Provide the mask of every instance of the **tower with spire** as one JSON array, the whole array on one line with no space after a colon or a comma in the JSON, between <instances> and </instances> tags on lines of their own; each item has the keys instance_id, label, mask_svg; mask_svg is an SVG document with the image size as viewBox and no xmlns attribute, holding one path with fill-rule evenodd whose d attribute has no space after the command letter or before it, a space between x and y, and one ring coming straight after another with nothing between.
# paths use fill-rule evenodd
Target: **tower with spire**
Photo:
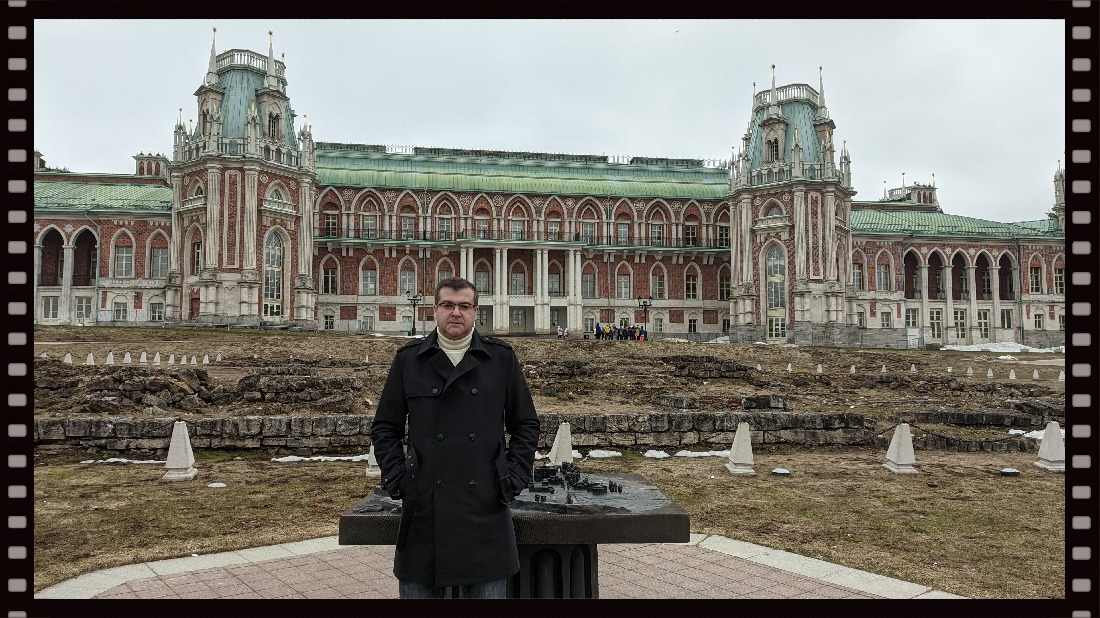
<instances>
[{"instance_id":1,"label":"tower with spire","mask_svg":"<svg viewBox=\"0 0 1100 618\"><path fill-rule=\"evenodd\" d=\"M296 134L283 63L274 57L273 32L269 31L269 47L266 55L241 48L218 52L213 39L206 74L195 92L198 124L184 128L182 108L175 126L171 164L166 166L173 193L172 231L165 310L188 320L207 315L235 315L243 323L314 320L315 294L312 273L313 201L317 184L315 145L307 126Z\"/></svg>"},{"instance_id":2,"label":"tower with spire","mask_svg":"<svg viewBox=\"0 0 1100 618\"><path fill-rule=\"evenodd\" d=\"M775 342L836 336L846 325L845 285L849 285L848 257L851 253L850 209L853 195L850 157L845 144L838 169L834 157L833 135L835 127L824 101L823 70L819 68L819 89L800 83L778 86L773 64L771 89L753 95L753 108L736 165L731 169L728 199L732 208L731 251L731 327L748 336Z\"/></svg>"},{"instance_id":3,"label":"tower with spire","mask_svg":"<svg viewBox=\"0 0 1100 618\"><path fill-rule=\"evenodd\" d=\"M1065 200L1065 175L1059 159L1054 177L1055 193L1055 202L1052 211L1058 222L1058 228L1065 231L1065 211L1066 207Z\"/></svg>"}]
</instances>

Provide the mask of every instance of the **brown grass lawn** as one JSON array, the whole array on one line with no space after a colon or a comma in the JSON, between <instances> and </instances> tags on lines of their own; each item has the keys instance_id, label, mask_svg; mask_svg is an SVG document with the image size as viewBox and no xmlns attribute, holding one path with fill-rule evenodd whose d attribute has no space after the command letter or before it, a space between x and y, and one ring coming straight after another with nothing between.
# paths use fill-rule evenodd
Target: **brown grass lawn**
<instances>
[{"instance_id":1,"label":"brown grass lawn","mask_svg":"<svg viewBox=\"0 0 1100 618\"><path fill-rule=\"evenodd\" d=\"M969 597L998 598L1060 598L1064 596L1064 477L1034 468L1034 453L956 453L917 451L919 476L896 476L883 468L884 452L871 449L768 447L755 448L757 477L731 477L718 457L650 459L624 450L624 457L581 462L583 472L641 472L691 513L691 532L717 534L898 578ZM89 455L37 455L34 478L34 591L90 571L138 562L231 550L336 535L339 514L369 491L363 464L346 462L275 464L259 453L196 452L198 479L169 485L158 482L164 468L150 465L76 464ZM792 470L791 478L773 477L767 473L778 466ZM1002 467L1019 468L1021 477L999 477ZM226 482L226 488L208 488L211 482Z\"/></svg>"}]
</instances>

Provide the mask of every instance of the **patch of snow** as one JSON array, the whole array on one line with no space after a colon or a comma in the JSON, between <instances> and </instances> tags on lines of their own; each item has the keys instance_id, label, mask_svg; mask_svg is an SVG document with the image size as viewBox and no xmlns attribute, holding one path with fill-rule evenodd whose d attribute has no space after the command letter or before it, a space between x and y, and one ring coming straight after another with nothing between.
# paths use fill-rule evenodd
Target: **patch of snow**
<instances>
[{"instance_id":1,"label":"patch of snow","mask_svg":"<svg viewBox=\"0 0 1100 618\"><path fill-rule=\"evenodd\" d=\"M1011 429L1007 431L1011 435L1021 435L1026 438L1030 438L1042 441L1045 431L1045 429L1036 430L1028 432L1017 429ZM1065 428L1061 428L1060 432L1063 439L1065 438Z\"/></svg>"},{"instance_id":2,"label":"patch of snow","mask_svg":"<svg viewBox=\"0 0 1100 618\"><path fill-rule=\"evenodd\" d=\"M729 336L722 336L704 343L721 344L727 344L731 342Z\"/></svg>"},{"instance_id":3,"label":"patch of snow","mask_svg":"<svg viewBox=\"0 0 1100 618\"><path fill-rule=\"evenodd\" d=\"M686 343L689 341L686 339L670 337L668 338L664 338L660 340L666 342Z\"/></svg>"},{"instance_id":4,"label":"patch of snow","mask_svg":"<svg viewBox=\"0 0 1100 618\"><path fill-rule=\"evenodd\" d=\"M682 450L673 455L677 457L706 457L710 456L721 457L729 457L730 453L730 450L718 451L694 452L686 450Z\"/></svg>"},{"instance_id":5,"label":"patch of snow","mask_svg":"<svg viewBox=\"0 0 1100 618\"><path fill-rule=\"evenodd\" d=\"M944 346L940 349L949 350L975 352L982 351L1008 353L1019 353L1023 352L1036 353L1065 353L1065 346L1058 346L1051 348L1036 348L1012 342L997 342L995 343L990 343L966 345L950 345Z\"/></svg>"},{"instance_id":6,"label":"patch of snow","mask_svg":"<svg viewBox=\"0 0 1100 618\"><path fill-rule=\"evenodd\" d=\"M620 456L623 454L617 451L599 450L592 450L588 452L588 457L599 458L606 458Z\"/></svg>"},{"instance_id":7,"label":"patch of snow","mask_svg":"<svg viewBox=\"0 0 1100 618\"><path fill-rule=\"evenodd\" d=\"M307 461L345 461L360 462L368 460L369 454L363 454L354 456L316 456L310 457L288 456L278 458L274 458L270 461L285 463Z\"/></svg>"},{"instance_id":8,"label":"patch of snow","mask_svg":"<svg viewBox=\"0 0 1100 618\"><path fill-rule=\"evenodd\" d=\"M208 487L213 488L222 488L228 486L224 483L217 482L208 484Z\"/></svg>"},{"instance_id":9,"label":"patch of snow","mask_svg":"<svg viewBox=\"0 0 1100 618\"><path fill-rule=\"evenodd\" d=\"M665 458L670 456L664 451L653 450L647 450L643 455L644 457L653 458Z\"/></svg>"},{"instance_id":10,"label":"patch of snow","mask_svg":"<svg viewBox=\"0 0 1100 618\"><path fill-rule=\"evenodd\" d=\"M1004 355L996 357L996 359L1001 360L1018 360L1018 358L1011 355Z\"/></svg>"},{"instance_id":11,"label":"patch of snow","mask_svg":"<svg viewBox=\"0 0 1100 618\"><path fill-rule=\"evenodd\" d=\"M110 458L103 460L87 460L79 462L82 464L107 463L122 463L145 464L157 464L166 465L167 461L147 460L132 460L121 458Z\"/></svg>"}]
</instances>

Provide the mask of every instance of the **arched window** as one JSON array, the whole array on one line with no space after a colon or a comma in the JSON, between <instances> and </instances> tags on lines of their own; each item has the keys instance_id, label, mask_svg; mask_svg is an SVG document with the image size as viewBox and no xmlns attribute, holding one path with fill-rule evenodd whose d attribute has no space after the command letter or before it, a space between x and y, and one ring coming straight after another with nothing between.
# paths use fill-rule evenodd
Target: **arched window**
<instances>
[{"instance_id":1,"label":"arched window","mask_svg":"<svg viewBox=\"0 0 1100 618\"><path fill-rule=\"evenodd\" d=\"M281 308L283 272L283 243L280 237L273 232L265 243L264 253L263 317L278 317L282 315Z\"/></svg>"},{"instance_id":2,"label":"arched window","mask_svg":"<svg viewBox=\"0 0 1100 618\"><path fill-rule=\"evenodd\" d=\"M281 193L278 189L274 189L271 194L271 199L279 201L283 201L283 198Z\"/></svg>"},{"instance_id":3,"label":"arched window","mask_svg":"<svg viewBox=\"0 0 1100 618\"><path fill-rule=\"evenodd\" d=\"M781 216L782 212L778 206L772 206L768 211L766 216L770 217L777 216Z\"/></svg>"},{"instance_id":4,"label":"arched window","mask_svg":"<svg viewBox=\"0 0 1100 618\"><path fill-rule=\"evenodd\" d=\"M204 192L202 187L200 183L196 188L194 192L194 196L198 197L204 195Z\"/></svg>"},{"instance_id":5,"label":"arched window","mask_svg":"<svg viewBox=\"0 0 1100 618\"><path fill-rule=\"evenodd\" d=\"M785 332L786 316L785 258L782 249L778 246L773 246L768 252L766 260L766 275L767 307L766 311L768 339L774 341L786 340Z\"/></svg>"},{"instance_id":6,"label":"arched window","mask_svg":"<svg viewBox=\"0 0 1100 618\"><path fill-rule=\"evenodd\" d=\"M775 162L779 160L779 145L778 140L776 137L775 139L767 140L765 146L765 156L766 162Z\"/></svg>"}]
</instances>

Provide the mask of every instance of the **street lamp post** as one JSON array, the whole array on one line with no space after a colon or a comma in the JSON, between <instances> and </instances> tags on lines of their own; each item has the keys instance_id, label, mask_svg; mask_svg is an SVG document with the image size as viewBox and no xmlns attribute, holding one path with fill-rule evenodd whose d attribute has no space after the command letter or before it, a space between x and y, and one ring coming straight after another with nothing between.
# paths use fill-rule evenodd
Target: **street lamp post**
<instances>
[{"instance_id":1,"label":"street lamp post","mask_svg":"<svg viewBox=\"0 0 1100 618\"><path fill-rule=\"evenodd\" d=\"M417 305L421 303L423 299L422 294L416 293L415 294L411 291L406 291L406 299L412 304L413 312L412 321L411 319L412 328L411 335L416 336Z\"/></svg>"},{"instance_id":2,"label":"street lamp post","mask_svg":"<svg viewBox=\"0 0 1100 618\"><path fill-rule=\"evenodd\" d=\"M648 338L648 310L652 303L653 300L651 296L646 298L637 297L638 306L643 309L643 327L645 330Z\"/></svg>"}]
</instances>

